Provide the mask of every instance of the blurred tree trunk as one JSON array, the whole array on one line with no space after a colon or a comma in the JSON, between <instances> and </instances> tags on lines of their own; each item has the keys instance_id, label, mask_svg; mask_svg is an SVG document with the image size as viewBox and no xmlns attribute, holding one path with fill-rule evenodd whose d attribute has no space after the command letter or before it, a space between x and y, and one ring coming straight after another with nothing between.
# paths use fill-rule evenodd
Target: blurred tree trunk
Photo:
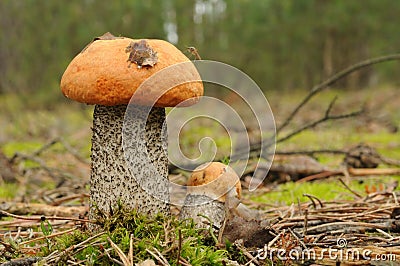
<instances>
[{"instance_id":1,"label":"blurred tree trunk","mask_svg":"<svg viewBox=\"0 0 400 266\"><path fill-rule=\"evenodd\" d=\"M194 13L194 5L193 1L179 0L175 0L175 6L176 14L178 15L176 20L177 22L177 31L179 39L179 43L184 46L190 46L194 45L195 37L195 27L193 19Z\"/></svg>"},{"instance_id":2,"label":"blurred tree trunk","mask_svg":"<svg viewBox=\"0 0 400 266\"><path fill-rule=\"evenodd\" d=\"M333 68L334 39L334 31L332 30L328 30L326 35L325 37L323 49L323 76L325 79L333 75Z\"/></svg>"},{"instance_id":3,"label":"blurred tree trunk","mask_svg":"<svg viewBox=\"0 0 400 266\"><path fill-rule=\"evenodd\" d=\"M9 160L0 149L0 183L3 182L15 182L16 180L16 172Z\"/></svg>"}]
</instances>

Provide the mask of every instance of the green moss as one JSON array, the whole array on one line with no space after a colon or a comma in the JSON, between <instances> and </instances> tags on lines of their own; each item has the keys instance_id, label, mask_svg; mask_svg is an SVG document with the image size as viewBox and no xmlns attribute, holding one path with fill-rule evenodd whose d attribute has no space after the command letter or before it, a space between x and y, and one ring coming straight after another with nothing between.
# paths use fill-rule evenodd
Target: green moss
<instances>
[{"instance_id":1,"label":"green moss","mask_svg":"<svg viewBox=\"0 0 400 266\"><path fill-rule=\"evenodd\" d=\"M206 229L196 228L192 222L186 222L180 221L173 217L167 217L162 215L158 215L153 218L149 218L138 214L134 211L128 211L121 207L119 207L113 210L113 214L110 218L100 214L100 218L97 223L103 228L105 233L88 241L80 250L70 248L86 240L96 234L90 231L85 231L77 230L72 233L63 235L54 239L50 239L51 243L42 249L40 256L45 256L55 251L60 251L71 250L60 257L59 263L63 264L68 260L84 260L88 262L88 265L114 265L104 250L114 259L120 260L119 256L112 247L108 239L114 243L122 250L124 254L128 254L130 245L131 234L133 241L133 245L134 263L150 259L156 260L148 251L155 252L155 248L172 265L177 265L177 256L178 254L192 265L223 265L223 260L227 258L227 250L217 248L211 237Z\"/></svg>"}]
</instances>

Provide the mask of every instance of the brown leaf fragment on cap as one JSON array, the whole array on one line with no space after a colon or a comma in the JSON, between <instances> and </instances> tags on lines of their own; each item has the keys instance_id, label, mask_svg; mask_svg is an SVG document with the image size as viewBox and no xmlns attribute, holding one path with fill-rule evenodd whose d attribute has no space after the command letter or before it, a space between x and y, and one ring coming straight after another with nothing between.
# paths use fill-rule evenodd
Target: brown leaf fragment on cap
<instances>
[{"instance_id":1,"label":"brown leaf fragment on cap","mask_svg":"<svg viewBox=\"0 0 400 266\"><path fill-rule=\"evenodd\" d=\"M124 38L125 37L117 37L112 34L113 33L107 32L102 35L94 38L91 42L82 49L81 53L83 53L94 41L101 40L112 40Z\"/></svg>"},{"instance_id":2,"label":"brown leaf fragment on cap","mask_svg":"<svg viewBox=\"0 0 400 266\"><path fill-rule=\"evenodd\" d=\"M152 67L157 63L158 59L157 52L154 51L147 42L146 40L141 40L137 42L132 42L126 47L125 51L126 53L130 53L127 62L129 62L128 68L132 64L130 63L134 63L138 65L138 68L141 68L143 66L148 66Z\"/></svg>"},{"instance_id":3,"label":"brown leaf fragment on cap","mask_svg":"<svg viewBox=\"0 0 400 266\"><path fill-rule=\"evenodd\" d=\"M93 41L100 40L112 40L120 38L124 38L122 37L117 37L112 34L113 33L107 32L105 33L101 36L97 37L94 38Z\"/></svg>"}]
</instances>

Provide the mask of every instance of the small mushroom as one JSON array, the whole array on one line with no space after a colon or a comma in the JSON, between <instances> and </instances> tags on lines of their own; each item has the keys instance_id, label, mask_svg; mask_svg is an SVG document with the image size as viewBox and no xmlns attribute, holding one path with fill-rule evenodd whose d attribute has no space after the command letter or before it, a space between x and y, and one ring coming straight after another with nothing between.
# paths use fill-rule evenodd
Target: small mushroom
<instances>
[{"instance_id":1,"label":"small mushroom","mask_svg":"<svg viewBox=\"0 0 400 266\"><path fill-rule=\"evenodd\" d=\"M106 214L110 213L119 202L125 207L137 210L142 213L152 215L159 212L169 213L169 194L167 146L166 140L165 113L164 107L170 107L175 106L185 101L185 106L196 103L203 92L203 86L201 82L194 82L178 85L167 91L163 91L165 83L172 84L177 81L182 80L182 76L196 77L200 80L199 74L188 58L170 43L160 40L136 40L120 37L105 40L97 39L73 59L67 68L61 79L61 90L66 97L83 103L94 104L91 164L90 191L90 217L96 217L96 209ZM126 48L136 42L145 43L152 52L148 54L157 55L157 60L154 64L141 67L130 67L129 59L133 55L126 52ZM141 90L134 104L129 103L132 96L143 82L156 73L161 70L183 62L190 62L179 68L172 68L159 83L153 82L151 87ZM123 126L127 108L129 112L129 124ZM162 96L154 101L154 96L161 92ZM151 162L153 166L143 165L147 160ZM142 114L151 108L147 117ZM145 51L140 51L141 56L146 56ZM123 139L123 134L128 134L129 138Z\"/></svg>"},{"instance_id":2,"label":"small mushroom","mask_svg":"<svg viewBox=\"0 0 400 266\"><path fill-rule=\"evenodd\" d=\"M201 165L195 169L187 182L187 194L182 208L180 214L180 219L193 219L197 226L203 227L211 221L213 227L219 229L222 225L226 217L228 211L237 207L240 202L241 192L241 186L239 177L231 167L218 162L213 162Z\"/></svg>"},{"instance_id":3,"label":"small mushroom","mask_svg":"<svg viewBox=\"0 0 400 266\"><path fill-rule=\"evenodd\" d=\"M218 232L218 240L223 242L227 240L231 242L241 239L244 241L245 246L254 247L260 247L271 240L275 236L270 233L268 221L263 221L262 216L260 212L249 208L240 202L241 194L241 185L239 177L231 167L217 162L211 162L200 166L195 169L188 181L187 195L180 214L180 220L192 219L198 228L212 226L213 231Z\"/></svg>"}]
</instances>

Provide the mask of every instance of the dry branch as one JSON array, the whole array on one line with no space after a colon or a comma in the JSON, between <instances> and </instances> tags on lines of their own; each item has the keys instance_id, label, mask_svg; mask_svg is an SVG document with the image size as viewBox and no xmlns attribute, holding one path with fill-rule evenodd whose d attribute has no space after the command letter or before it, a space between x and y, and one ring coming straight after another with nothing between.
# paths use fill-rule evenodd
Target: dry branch
<instances>
[{"instance_id":1,"label":"dry branch","mask_svg":"<svg viewBox=\"0 0 400 266\"><path fill-rule=\"evenodd\" d=\"M344 119L357 116L361 114L363 112L363 108L357 111L339 115L331 115L331 111L333 104L335 100L333 100L325 112L325 115L321 118L317 120L303 126L297 129L283 137L277 139L275 143L279 143L285 141L306 130L314 128L319 125L327 121L334 120Z\"/></svg>"},{"instance_id":2,"label":"dry branch","mask_svg":"<svg viewBox=\"0 0 400 266\"><path fill-rule=\"evenodd\" d=\"M306 155L313 156L317 154L338 154L342 155L343 154L347 154L347 152L343 150L325 149L319 149L315 150L307 150L289 151L277 151L276 150L275 155Z\"/></svg>"},{"instance_id":3,"label":"dry branch","mask_svg":"<svg viewBox=\"0 0 400 266\"><path fill-rule=\"evenodd\" d=\"M22 161L30 161L34 162L39 165L35 169L41 169L48 173L48 175L54 179L58 177L65 178L76 178L72 174L57 168L49 167L44 160L43 161L40 157L41 154L52 147L56 144L61 144L67 152L71 154L75 159L86 164L90 163L85 159L62 138L57 137L43 145L35 151L30 154L26 154L18 152L15 153L9 161L10 164L15 164ZM1 171L0 176L1 178Z\"/></svg>"},{"instance_id":4,"label":"dry branch","mask_svg":"<svg viewBox=\"0 0 400 266\"><path fill-rule=\"evenodd\" d=\"M362 198L362 196L352 189L340 178L339 179L340 183L349 191L353 194L358 198Z\"/></svg>"},{"instance_id":5,"label":"dry branch","mask_svg":"<svg viewBox=\"0 0 400 266\"><path fill-rule=\"evenodd\" d=\"M396 175L400 174L400 168L349 168L348 171L350 175L355 176L359 176L378 175Z\"/></svg>"},{"instance_id":6,"label":"dry branch","mask_svg":"<svg viewBox=\"0 0 400 266\"><path fill-rule=\"evenodd\" d=\"M365 60L355 64L341 71L319 84L313 87L310 91L294 109L279 127L277 127L276 134L276 143L285 141L308 129L314 128L328 121L335 120L344 119L356 116L360 114L364 111L362 107L360 110L348 113L336 115L332 115L331 111L336 100L336 98L333 99L325 111L325 115L321 118L292 131L285 136L280 137L280 134L284 128L288 126L301 109L316 95L342 78L356 71L369 66L387 61L400 60L400 54L392 54L384 56ZM261 147L261 142L250 145L250 153L254 154L254 156L259 156ZM243 156L248 154L248 150L246 150L237 152L235 158L229 158L233 161L240 160ZM274 139L269 139L266 146L264 153L266 156L270 156L267 149L272 145ZM395 166L400 162L388 160L388 162L392 162Z\"/></svg>"},{"instance_id":7,"label":"dry branch","mask_svg":"<svg viewBox=\"0 0 400 266\"><path fill-rule=\"evenodd\" d=\"M61 232L51 234L51 235L44 236L36 238L26 241L20 243L18 244L22 246L25 245L38 241L42 240L56 237L64 234L73 232L74 231L78 229L76 228L72 228Z\"/></svg>"},{"instance_id":8,"label":"dry branch","mask_svg":"<svg viewBox=\"0 0 400 266\"><path fill-rule=\"evenodd\" d=\"M381 155L381 161L386 164L388 165L400 167L400 160L396 160L391 158L382 157Z\"/></svg>"},{"instance_id":9,"label":"dry branch","mask_svg":"<svg viewBox=\"0 0 400 266\"><path fill-rule=\"evenodd\" d=\"M388 61L396 60L400 60L400 54L393 54L374 58L365 60L355 64L341 71L329 78L323 82L313 87L309 93L295 108L289 115L287 119L277 128L277 134L291 122L296 115L306 104L308 102L318 93L332 85L337 81L346 76L356 71L369 66L380 63Z\"/></svg>"},{"instance_id":10,"label":"dry branch","mask_svg":"<svg viewBox=\"0 0 400 266\"><path fill-rule=\"evenodd\" d=\"M345 248L351 250L369 250L376 254L396 254L396 259L400 259L398 250L400 246L400 222L395 214L399 213L399 208L398 203L393 199L396 197L389 193L384 193L376 200L370 197L365 197L355 201L333 202L323 202L323 207L315 209L309 209L312 203L301 203L298 208L293 209L291 206L287 206L283 209L279 207L280 213L289 212L293 214L289 217L283 217L275 210L268 209L265 213L265 218L273 222L277 217L281 218L276 222L271 224L271 229L280 232L274 239L264 245L270 249L284 249L288 252L294 249L301 251L313 250L318 254L322 255L324 253L318 253L321 248L329 248L336 249ZM331 258L318 256L320 263L324 265L337 263ZM369 262L361 256L358 260L350 262L365 265ZM346 246L339 246L339 240L344 241ZM348 263L344 258L341 262Z\"/></svg>"},{"instance_id":11,"label":"dry branch","mask_svg":"<svg viewBox=\"0 0 400 266\"><path fill-rule=\"evenodd\" d=\"M50 167L47 166L45 162L41 159L34 155L29 155L16 152L12 158L10 159L11 163L15 163L18 159L24 161L31 161L37 163L41 169L45 170L52 178L56 178L55 172L59 171L57 170L59 169L54 169Z\"/></svg>"},{"instance_id":12,"label":"dry branch","mask_svg":"<svg viewBox=\"0 0 400 266\"><path fill-rule=\"evenodd\" d=\"M50 216L73 217L84 216L88 210L88 206L73 206L69 207L65 206L53 206L45 204L35 203L2 203L0 206L0 211L6 211L13 214L20 215L25 215L29 214L38 215L42 215L52 217Z\"/></svg>"},{"instance_id":13,"label":"dry branch","mask_svg":"<svg viewBox=\"0 0 400 266\"><path fill-rule=\"evenodd\" d=\"M354 176L361 176L392 175L396 175L400 174L400 168L349 168L345 170L347 171L349 175ZM341 176L346 175L345 171L343 170L335 170L333 171L324 171L320 173L308 176L303 178L296 181L296 183L302 183L315 180L329 177L334 176Z\"/></svg>"},{"instance_id":14,"label":"dry branch","mask_svg":"<svg viewBox=\"0 0 400 266\"><path fill-rule=\"evenodd\" d=\"M37 262L41 260L41 258L37 257L30 257L28 258L24 258L12 260L8 262L1 264L1 266L19 266L32 265Z\"/></svg>"},{"instance_id":15,"label":"dry branch","mask_svg":"<svg viewBox=\"0 0 400 266\"><path fill-rule=\"evenodd\" d=\"M57 200L53 200L50 205L54 206L58 206L62 204L63 203L78 199L83 200L85 198L89 198L89 194L85 193L82 193L78 194L74 194L59 198Z\"/></svg>"},{"instance_id":16,"label":"dry branch","mask_svg":"<svg viewBox=\"0 0 400 266\"><path fill-rule=\"evenodd\" d=\"M32 157L40 156L40 154L49 149L56 144L61 144L64 148L67 151L72 155L79 161L83 163L89 164L89 162L84 158L73 148L62 138L60 137L56 137L41 147L31 154Z\"/></svg>"},{"instance_id":17,"label":"dry branch","mask_svg":"<svg viewBox=\"0 0 400 266\"><path fill-rule=\"evenodd\" d=\"M296 181L296 183L302 183L319 179L330 177L332 176L343 175L343 171L337 170L339 171L324 171L320 173L308 176L303 178Z\"/></svg>"},{"instance_id":18,"label":"dry branch","mask_svg":"<svg viewBox=\"0 0 400 266\"><path fill-rule=\"evenodd\" d=\"M58 260L63 256L67 254L69 254L74 251L76 252L78 248L79 248L86 245L88 243L93 243L92 241L105 234L107 232L101 232L75 245L73 245L62 251L56 251L51 254L43 259L44 266L45 265L57 265Z\"/></svg>"},{"instance_id":19,"label":"dry branch","mask_svg":"<svg viewBox=\"0 0 400 266\"><path fill-rule=\"evenodd\" d=\"M48 219L49 220L66 220L84 222L93 222L93 223L95 222L90 220L84 219L82 219L74 217L69 217L51 216L46 217L42 216L26 216L16 215L6 211L2 210L0 210L0 215L7 216L19 219L33 221L40 221L44 218ZM61 206L57 206L55 207L59 207Z\"/></svg>"}]
</instances>

